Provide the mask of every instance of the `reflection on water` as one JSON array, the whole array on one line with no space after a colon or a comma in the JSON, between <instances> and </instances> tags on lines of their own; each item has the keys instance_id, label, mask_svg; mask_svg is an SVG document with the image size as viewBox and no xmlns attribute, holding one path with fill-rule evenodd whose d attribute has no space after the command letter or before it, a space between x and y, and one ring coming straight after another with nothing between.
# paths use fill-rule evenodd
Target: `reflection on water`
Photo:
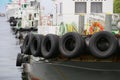
<instances>
[{"instance_id":1,"label":"reflection on water","mask_svg":"<svg viewBox=\"0 0 120 80\"><path fill-rule=\"evenodd\" d=\"M21 70L16 67L16 57L17 55L20 51L19 45L16 45L16 42L15 35L12 34L11 31L9 24L7 21L6 17L0 17L0 74L1 72L0 76L0 80L21 80Z\"/></svg>"},{"instance_id":2,"label":"reflection on water","mask_svg":"<svg viewBox=\"0 0 120 80\"><path fill-rule=\"evenodd\" d=\"M23 70L21 74L22 74L22 80L30 80L28 78L28 74Z\"/></svg>"}]
</instances>

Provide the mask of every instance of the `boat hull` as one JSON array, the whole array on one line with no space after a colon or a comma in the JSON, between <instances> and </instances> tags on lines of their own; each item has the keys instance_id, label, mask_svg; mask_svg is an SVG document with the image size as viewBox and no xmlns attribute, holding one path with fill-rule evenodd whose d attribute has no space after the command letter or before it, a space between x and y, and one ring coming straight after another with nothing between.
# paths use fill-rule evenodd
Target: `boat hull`
<instances>
[{"instance_id":1,"label":"boat hull","mask_svg":"<svg viewBox=\"0 0 120 80\"><path fill-rule=\"evenodd\" d=\"M100 80L118 80L120 78L119 73L120 75L120 63L103 62L80 62L74 61L58 62L51 63L49 62L40 61L38 62L33 62L29 64L25 63L23 66L25 67L23 68L26 73L28 73L28 76L30 80L97 80L95 79Z\"/></svg>"}]
</instances>

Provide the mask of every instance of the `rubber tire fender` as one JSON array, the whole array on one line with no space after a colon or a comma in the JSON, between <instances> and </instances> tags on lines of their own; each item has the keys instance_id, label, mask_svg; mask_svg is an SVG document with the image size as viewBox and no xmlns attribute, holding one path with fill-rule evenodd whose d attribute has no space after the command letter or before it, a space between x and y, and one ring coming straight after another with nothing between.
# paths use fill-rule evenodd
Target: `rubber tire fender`
<instances>
[{"instance_id":1,"label":"rubber tire fender","mask_svg":"<svg viewBox=\"0 0 120 80\"><path fill-rule=\"evenodd\" d=\"M117 48L117 40L115 36L111 33L106 31L100 31L102 32L95 33L90 39L89 48L91 52L91 55L92 53L95 57L100 58L106 58L110 56L114 53L115 53L115 52ZM103 51L99 49L98 50L97 43L98 45L97 41L102 38L106 39L109 43L109 48L104 51Z\"/></svg>"},{"instance_id":2,"label":"rubber tire fender","mask_svg":"<svg viewBox=\"0 0 120 80\"><path fill-rule=\"evenodd\" d=\"M49 35L46 35L43 39L41 46L41 50L43 57L48 59L51 58L55 58L59 53L59 37L57 35L51 34L47 34Z\"/></svg>"},{"instance_id":3,"label":"rubber tire fender","mask_svg":"<svg viewBox=\"0 0 120 80\"><path fill-rule=\"evenodd\" d=\"M61 37L60 41L59 42L59 46L61 54L62 54L66 57L68 58L72 58L80 56L80 54L84 52L85 44L85 42L83 38L79 33L74 32L70 32L68 33L67 33ZM75 47L74 48L70 50L71 47ZM73 45L72 43L73 41Z\"/></svg>"},{"instance_id":4,"label":"rubber tire fender","mask_svg":"<svg viewBox=\"0 0 120 80\"><path fill-rule=\"evenodd\" d=\"M118 45L117 49L119 50L116 50L120 52L120 38L118 38Z\"/></svg>"},{"instance_id":5,"label":"rubber tire fender","mask_svg":"<svg viewBox=\"0 0 120 80\"><path fill-rule=\"evenodd\" d=\"M17 56L16 62L16 66L18 66L18 67L22 65L22 62L23 56L20 52Z\"/></svg>"},{"instance_id":6,"label":"rubber tire fender","mask_svg":"<svg viewBox=\"0 0 120 80\"><path fill-rule=\"evenodd\" d=\"M24 54L31 55L30 46L32 39L34 35L35 34L29 33L28 33L25 38L23 43L22 50Z\"/></svg>"},{"instance_id":7,"label":"rubber tire fender","mask_svg":"<svg viewBox=\"0 0 120 80\"><path fill-rule=\"evenodd\" d=\"M36 57L42 57L41 50L41 46L42 40L44 36L42 35L37 34L35 35L34 36L32 39L31 45L30 46L31 54Z\"/></svg>"},{"instance_id":8,"label":"rubber tire fender","mask_svg":"<svg viewBox=\"0 0 120 80\"><path fill-rule=\"evenodd\" d=\"M30 63L30 56L28 55L24 55L22 61L22 63Z\"/></svg>"}]
</instances>

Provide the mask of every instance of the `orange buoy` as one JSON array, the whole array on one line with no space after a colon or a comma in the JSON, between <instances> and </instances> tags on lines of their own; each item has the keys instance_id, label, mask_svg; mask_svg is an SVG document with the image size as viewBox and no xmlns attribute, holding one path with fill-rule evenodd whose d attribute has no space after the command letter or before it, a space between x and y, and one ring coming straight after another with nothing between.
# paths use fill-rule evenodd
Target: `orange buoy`
<instances>
[{"instance_id":1,"label":"orange buoy","mask_svg":"<svg viewBox=\"0 0 120 80\"><path fill-rule=\"evenodd\" d=\"M90 33L91 34L92 34L99 31L103 31L104 29L104 27L98 22L94 22L92 25L92 27L91 25L89 29ZM97 29L96 30L96 28L97 28ZM98 29L99 29L99 30L98 31Z\"/></svg>"}]
</instances>

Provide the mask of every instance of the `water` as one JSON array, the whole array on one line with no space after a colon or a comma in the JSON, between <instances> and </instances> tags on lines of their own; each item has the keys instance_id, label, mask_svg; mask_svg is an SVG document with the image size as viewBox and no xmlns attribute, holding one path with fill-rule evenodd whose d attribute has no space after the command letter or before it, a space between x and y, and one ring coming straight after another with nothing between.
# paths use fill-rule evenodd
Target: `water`
<instances>
[{"instance_id":1,"label":"water","mask_svg":"<svg viewBox=\"0 0 120 80\"><path fill-rule=\"evenodd\" d=\"M5 17L0 17L0 80L21 80L21 71L20 69L16 67L16 57L17 55L20 51L19 45L16 45L17 42L14 35L13 35L11 31L10 26Z\"/></svg>"}]
</instances>

